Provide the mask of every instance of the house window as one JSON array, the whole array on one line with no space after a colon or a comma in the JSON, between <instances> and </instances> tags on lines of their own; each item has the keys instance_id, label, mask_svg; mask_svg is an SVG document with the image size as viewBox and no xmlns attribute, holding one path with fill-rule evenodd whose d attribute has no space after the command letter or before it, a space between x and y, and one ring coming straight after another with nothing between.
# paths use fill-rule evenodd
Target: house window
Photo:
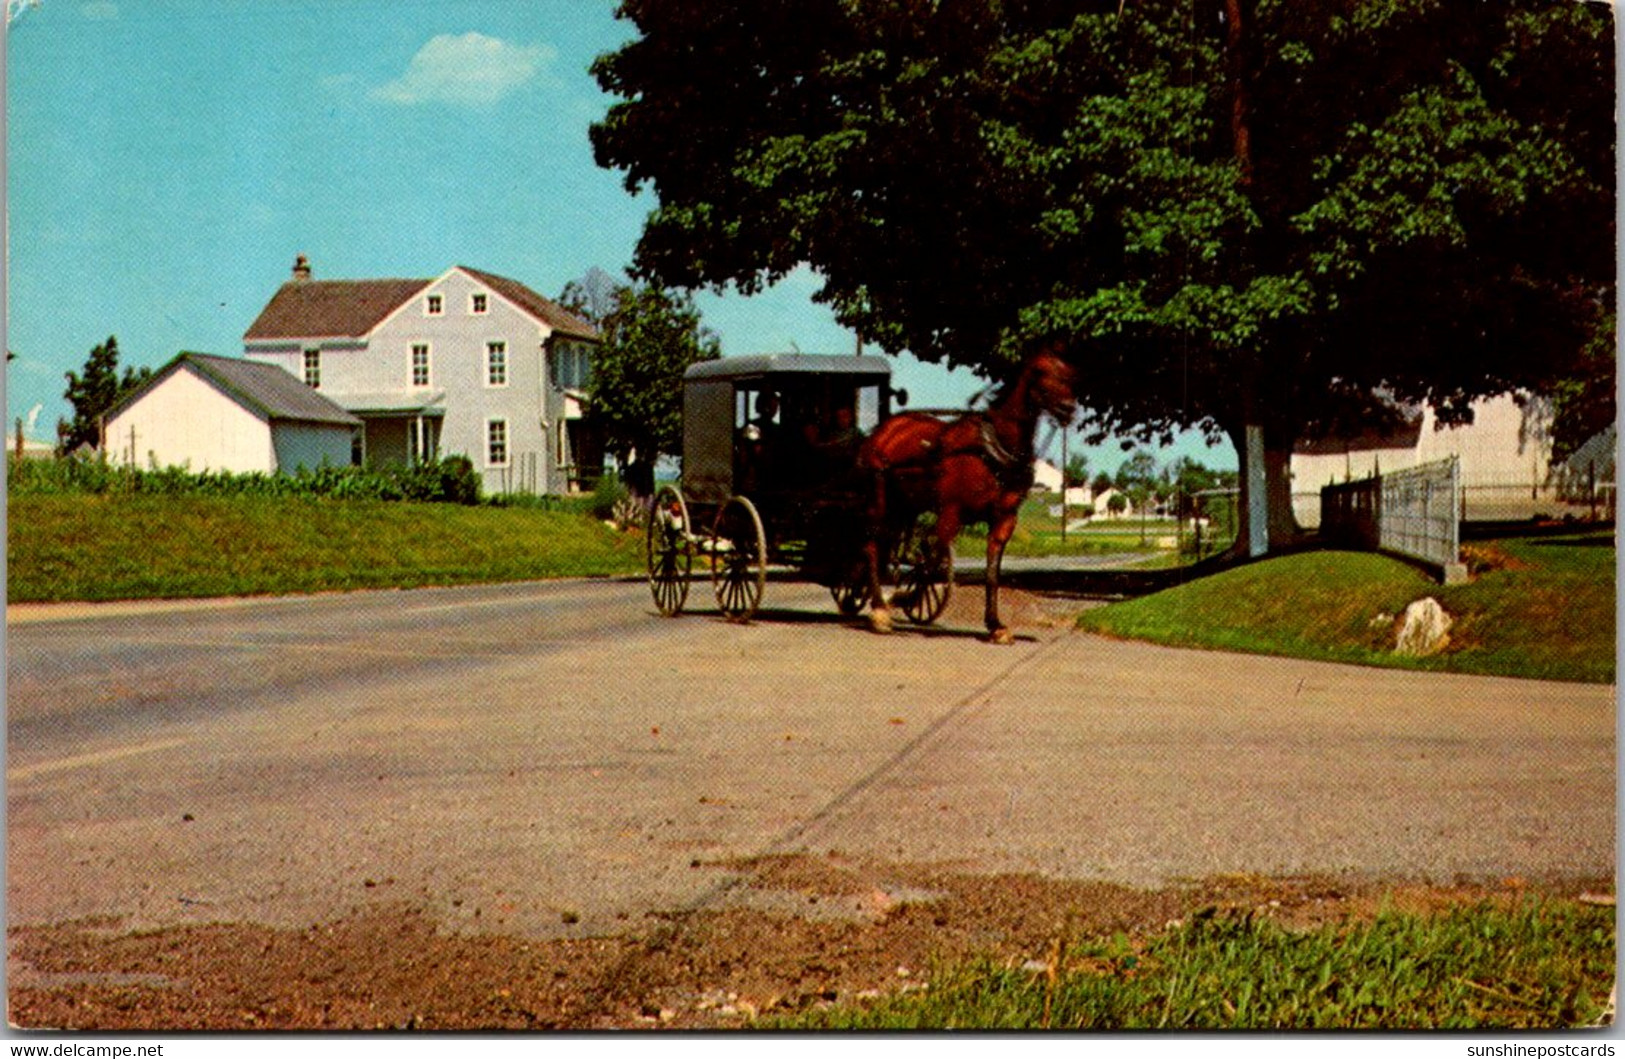
<instances>
[{"instance_id":1,"label":"house window","mask_svg":"<svg viewBox=\"0 0 1625 1059\"><path fill-rule=\"evenodd\" d=\"M306 385L314 389L320 387L321 377L320 350L316 349L306 349L303 354L303 379Z\"/></svg>"},{"instance_id":2,"label":"house window","mask_svg":"<svg viewBox=\"0 0 1625 1059\"><path fill-rule=\"evenodd\" d=\"M470 306L471 313L477 315L488 313L488 294L481 292L476 292L471 295Z\"/></svg>"},{"instance_id":3,"label":"house window","mask_svg":"<svg viewBox=\"0 0 1625 1059\"><path fill-rule=\"evenodd\" d=\"M443 314L444 304L444 299L442 294L435 293L427 296L425 309L426 315L433 316L438 316Z\"/></svg>"},{"instance_id":4,"label":"house window","mask_svg":"<svg viewBox=\"0 0 1625 1059\"><path fill-rule=\"evenodd\" d=\"M586 347L572 344L558 347L553 354L554 386L561 389L586 390L590 383L590 354Z\"/></svg>"},{"instance_id":5,"label":"house window","mask_svg":"<svg viewBox=\"0 0 1625 1059\"><path fill-rule=\"evenodd\" d=\"M487 385L494 387L506 386L508 382L506 347L505 342L488 342L487 347Z\"/></svg>"},{"instance_id":6,"label":"house window","mask_svg":"<svg viewBox=\"0 0 1625 1059\"><path fill-rule=\"evenodd\" d=\"M487 422L487 465L494 467L503 467L508 465L508 425L505 419L494 419Z\"/></svg>"},{"instance_id":7,"label":"house window","mask_svg":"<svg viewBox=\"0 0 1625 1059\"><path fill-rule=\"evenodd\" d=\"M411 382L414 387L426 387L430 385L430 352L428 344L414 344L411 348Z\"/></svg>"}]
</instances>

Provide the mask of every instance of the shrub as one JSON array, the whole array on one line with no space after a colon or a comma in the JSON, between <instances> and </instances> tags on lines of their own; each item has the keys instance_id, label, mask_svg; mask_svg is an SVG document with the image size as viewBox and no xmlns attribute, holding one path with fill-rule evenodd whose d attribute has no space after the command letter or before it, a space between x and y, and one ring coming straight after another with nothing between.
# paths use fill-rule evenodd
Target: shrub
<instances>
[{"instance_id":1,"label":"shrub","mask_svg":"<svg viewBox=\"0 0 1625 1059\"><path fill-rule=\"evenodd\" d=\"M12 495L85 494L135 494L165 496L245 496L318 498L344 500L405 500L473 505L481 502L479 480L470 461L464 456L450 456L433 463L386 467L331 466L303 467L292 474L214 471L194 472L185 467L139 468L111 465L101 460L72 457L56 460L20 460L8 457L8 488Z\"/></svg>"},{"instance_id":2,"label":"shrub","mask_svg":"<svg viewBox=\"0 0 1625 1059\"><path fill-rule=\"evenodd\" d=\"M630 495L628 490L615 473L605 473L598 480L593 490L590 511L593 516L602 521L610 521L615 519L618 508Z\"/></svg>"}]
</instances>

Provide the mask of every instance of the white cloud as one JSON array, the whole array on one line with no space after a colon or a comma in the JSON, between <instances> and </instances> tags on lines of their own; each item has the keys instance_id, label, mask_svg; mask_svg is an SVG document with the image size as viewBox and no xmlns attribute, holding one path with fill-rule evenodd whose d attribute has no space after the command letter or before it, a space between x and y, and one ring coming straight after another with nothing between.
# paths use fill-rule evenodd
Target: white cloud
<instances>
[{"instance_id":1,"label":"white cloud","mask_svg":"<svg viewBox=\"0 0 1625 1059\"><path fill-rule=\"evenodd\" d=\"M416 53L402 76L372 90L373 99L405 105L433 102L468 105L488 105L497 102L534 78L545 64L556 58L556 50L545 45L519 45L473 32L461 36L441 35L432 38Z\"/></svg>"}]
</instances>

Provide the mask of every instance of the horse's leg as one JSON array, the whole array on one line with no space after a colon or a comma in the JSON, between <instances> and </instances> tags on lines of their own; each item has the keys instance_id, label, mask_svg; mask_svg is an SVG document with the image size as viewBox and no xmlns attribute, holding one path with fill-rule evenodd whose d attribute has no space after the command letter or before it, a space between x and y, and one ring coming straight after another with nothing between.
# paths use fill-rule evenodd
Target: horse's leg
<instances>
[{"instance_id":1,"label":"horse's leg","mask_svg":"<svg viewBox=\"0 0 1625 1059\"><path fill-rule=\"evenodd\" d=\"M868 512L868 525L864 543L864 553L868 571L870 613L869 620L871 631L889 633L892 629L891 615L881 582L882 546L886 537L886 485L883 472L875 471L872 496Z\"/></svg>"},{"instance_id":2,"label":"horse's leg","mask_svg":"<svg viewBox=\"0 0 1625 1059\"><path fill-rule=\"evenodd\" d=\"M998 514L989 529L985 581L986 589L985 622L992 644L1009 644L1014 642L1013 634L1001 621L998 610L998 586L1003 554L1017 524L1017 511Z\"/></svg>"},{"instance_id":3,"label":"horse's leg","mask_svg":"<svg viewBox=\"0 0 1625 1059\"><path fill-rule=\"evenodd\" d=\"M954 561L954 546L964 522L964 513L958 504L939 496L935 531L937 546L937 560L951 567Z\"/></svg>"}]
</instances>

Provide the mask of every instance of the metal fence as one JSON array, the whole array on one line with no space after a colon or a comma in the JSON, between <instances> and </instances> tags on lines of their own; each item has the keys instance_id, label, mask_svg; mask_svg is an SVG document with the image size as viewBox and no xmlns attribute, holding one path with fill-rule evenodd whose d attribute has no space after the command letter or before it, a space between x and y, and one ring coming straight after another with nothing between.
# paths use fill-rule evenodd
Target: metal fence
<instances>
[{"instance_id":1,"label":"metal fence","mask_svg":"<svg viewBox=\"0 0 1625 1059\"><path fill-rule=\"evenodd\" d=\"M1345 546L1393 552L1446 568L1459 562L1462 501L1459 459L1453 458L1351 482L1326 486L1320 493L1320 534L1323 540Z\"/></svg>"},{"instance_id":2,"label":"metal fence","mask_svg":"<svg viewBox=\"0 0 1625 1059\"><path fill-rule=\"evenodd\" d=\"M1613 520L1616 515L1617 498L1613 481L1582 482L1577 488L1568 485L1488 484L1465 484L1461 485L1461 520L1465 523L1490 523L1555 520ZM1321 491L1294 491L1293 510L1298 524L1306 529L1315 529L1321 525Z\"/></svg>"}]
</instances>

